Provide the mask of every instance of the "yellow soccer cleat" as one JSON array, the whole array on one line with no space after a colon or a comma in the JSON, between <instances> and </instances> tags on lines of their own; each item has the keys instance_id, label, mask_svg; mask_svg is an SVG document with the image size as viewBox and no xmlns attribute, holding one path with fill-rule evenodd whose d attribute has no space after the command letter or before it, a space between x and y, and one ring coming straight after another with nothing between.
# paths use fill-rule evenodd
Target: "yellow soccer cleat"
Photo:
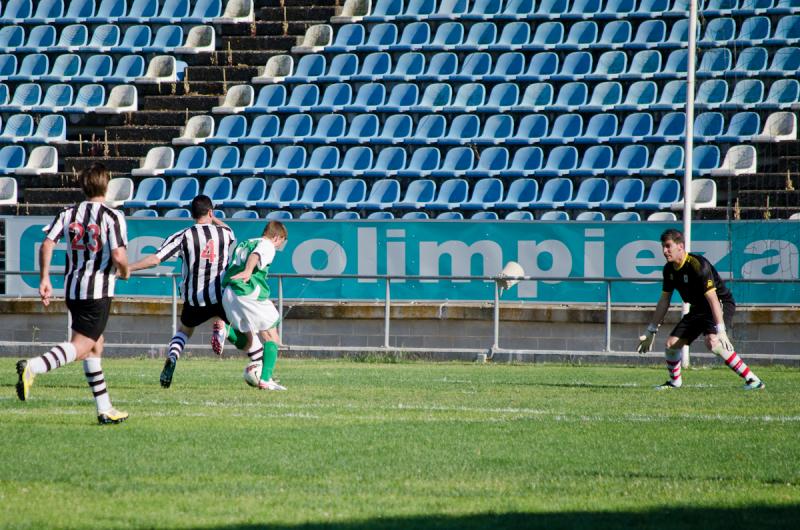
<instances>
[{"instance_id":1,"label":"yellow soccer cleat","mask_svg":"<svg viewBox=\"0 0 800 530\"><path fill-rule=\"evenodd\" d=\"M117 424L122 422L126 420L129 416L128 412L121 411L113 408L108 411L98 414L98 420L99 424L103 425L108 424Z\"/></svg>"},{"instance_id":2,"label":"yellow soccer cleat","mask_svg":"<svg viewBox=\"0 0 800 530\"><path fill-rule=\"evenodd\" d=\"M16 368L19 378L16 387L18 398L22 401L26 401L28 398L30 393L30 389L34 381L35 375L25 359L17 362Z\"/></svg>"}]
</instances>

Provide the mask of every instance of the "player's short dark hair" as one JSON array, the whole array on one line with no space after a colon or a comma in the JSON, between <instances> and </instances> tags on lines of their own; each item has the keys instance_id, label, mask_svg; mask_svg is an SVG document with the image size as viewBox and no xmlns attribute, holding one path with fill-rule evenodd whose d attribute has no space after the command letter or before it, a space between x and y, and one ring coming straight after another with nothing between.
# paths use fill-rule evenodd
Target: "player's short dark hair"
<instances>
[{"instance_id":1,"label":"player's short dark hair","mask_svg":"<svg viewBox=\"0 0 800 530\"><path fill-rule=\"evenodd\" d=\"M282 222L273 220L267 224L262 234L262 238L263 237L271 238L277 236L283 237L285 240L288 236L288 232L285 226Z\"/></svg>"},{"instance_id":2,"label":"player's short dark hair","mask_svg":"<svg viewBox=\"0 0 800 530\"><path fill-rule=\"evenodd\" d=\"M193 219L199 219L203 217L213 210L213 204L209 196L202 194L197 196L192 200L190 210Z\"/></svg>"},{"instance_id":3,"label":"player's short dark hair","mask_svg":"<svg viewBox=\"0 0 800 530\"><path fill-rule=\"evenodd\" d=\"M667 229L660 235L660 240L663 245L666 241L670 240L677 244L684 244L684 238L683 234L680 230L674 229Z\"/></svg>"},{"instance_id":4,"label":"player's short dark hair","mask_svg":"<svg viewBox=\"0 0 800 530\"><path fill-rule=\"evenodd\" d=\"M100 197L105 196L110 176L106 166L101 163L96 162L87 168L83 169L79 175L79 179L80 185L87 198Z\"/></svg>"}]
</instances>

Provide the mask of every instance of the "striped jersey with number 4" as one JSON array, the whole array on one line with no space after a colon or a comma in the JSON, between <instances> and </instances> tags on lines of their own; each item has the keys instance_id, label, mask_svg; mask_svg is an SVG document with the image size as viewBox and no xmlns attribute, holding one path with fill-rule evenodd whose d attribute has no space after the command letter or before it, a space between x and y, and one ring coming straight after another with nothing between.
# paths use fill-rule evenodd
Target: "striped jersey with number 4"
<instances>
[{"instance_id":1,"label":"striped jersey with number 4","mask_svg":"<svg viewBox=\"0 0 800 530\"><path fill-rule=\"evenodd\" d=\"M186 302L195 307L202 307L222 302L222 278L228 265L230 252L235 240L232 230L228 227L209 224L196 224L174 234L165 240L156 253L162 262L177 254L183 261L181 291Z\"/></svg>"},{"instance_id":2,"label":"striped jersey with number 4","mask_svg":"<svg viewBox=\"0 0 800 530\"><path fill-rule=\"evenodd\" d=\"M67 244L64 291L66 298L72 300L92 300L113 297L116 271L111 258L111 252L118 247L126 247L128 243L125 218L122 213L99 202L85 201L65 209L45 228L46 237L57 244L63 237Z\"/></svg>"},{"instance_id":3,"label":"striped jersey with number 4","mask_svg":"<svg viewBox=\"0 0 800 530\"><path fill-rule=\"evenodd\" d=\"M275 256L276 250L272 242L264 238L254 238L239 243L234 250L232 261L225 276L224 287L230 287L234 294L238 296L263 301L269 299L270 290L267 284L267 277L269 268ZM250 278L247 282L240 280L231 280L233 276L243 271L249 258L253 254L257 255L259 259L258 263Z\"/></svg>"}]
</instances>

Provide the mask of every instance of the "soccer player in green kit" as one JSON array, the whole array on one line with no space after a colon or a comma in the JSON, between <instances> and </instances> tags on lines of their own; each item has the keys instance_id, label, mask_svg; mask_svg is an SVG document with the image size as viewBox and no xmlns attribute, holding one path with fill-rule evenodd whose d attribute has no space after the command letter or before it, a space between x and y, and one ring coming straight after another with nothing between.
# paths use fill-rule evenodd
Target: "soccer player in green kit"
<instances>
[{"instance_id":1,"label":"soccer player in green kit","mask_svg":"<svg viewBox=\"0 0 800 530\"><path fill-rule=\"evenodd\" d=\"M264 361L258 388L265 390L287 390L271 378L277 361L279 337L276 329L280 316L273 303L269 300L270 290L267 284L268 271L277 251L282 249L287 239L287 228L279 221L270 221L265 228L261 237L239 242L233 251L233 257L223 281L224 290L222 303L232 327L246 337L245 351L252 362Z\"/></svg>"},{"instance_id":2,"label":"soccer player in green kit","mask_svg":"<svg viewBox=\"0 0 800 530\"><path fill-rule=\"evenodd\" d=\"M673 292L677 289L685 303L690 303L690 309L670 333L665 346L666 363L669 373L669 380L656 388L663 390L680 388L682 384L681 369L681 350L684 345L689 345L701 334L705 335L705 346L720 358L745 381L744 390L759 390L765 388L764 384L738 355L727 335L727 329L731 326L735 309L735 303L731 293L711 263L701 255L686 252L683 233L674 229L668 229L661 235L662 251L667 262L664 267L662 293L646 333L640 337L638 352L643 354L650 351L657 331L667 312Z\"/></svg>"}]
</instances>

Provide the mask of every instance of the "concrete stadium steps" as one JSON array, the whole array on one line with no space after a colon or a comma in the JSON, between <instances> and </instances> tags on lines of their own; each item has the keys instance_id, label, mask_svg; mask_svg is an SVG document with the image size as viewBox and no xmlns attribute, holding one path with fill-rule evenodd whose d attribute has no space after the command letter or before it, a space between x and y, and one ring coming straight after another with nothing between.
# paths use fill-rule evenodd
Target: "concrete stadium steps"
<instances>
[{"instance_id":1,"label":"concrete stadium steps","mask_svg":"<svg viewBox=\"0 0 800 530\"><path fill-rule=\"evenodd\" d=\"M171 96L204 95L211 95L217 97L220 102L224 99L224 94L233 86L243 84L249 84L249 81L214 81L192 80L186 80L179 83L167 83L147 85L142 85L137 88L140 106L140 111L148 109L149 104L145 98L152 96ZM180 100L173 99L172 104L174 109L174 104ZM211 112L210 107L204 110ZM155 108L151 110L160 110L160 108Z\"/></svg>"},{"instance_id":2,"label":"concrete stadium steps","mask_svg":"<svg viewBox=\"0 0 800 530\"><path fill-rule=\"evenodd\" d=\"M195 67L210 66L262 65L264 65L271 56L278 54L285 53L286 48L274 48L278 43L270 42L264 45L263 49L256 48L243 50L234 48L230 50L224 49L212 53L208 53L184 56L183 60L189 65L189 70ZM288 45L293 47L293 43Z\"/></svg>"},{"instance_id":3,"label":"concrete stadium steps","mask_svg":"<svg viewBox=\"0 0 800 530\"><path fill-rule=\"evenodd\" d=\"M737 196L740 207L755 207L768 208L772 207L781 208L800 208L800 190L794 189L792 190L750 190L740 191Z\"/></svg>"},{"instance_id":4,"label":"concrete stadium steps","mask_svg":"<svg viewBox=\"0 0 800 530\"><path fill-rule=\"evenodd\" d=\"M144 110L131 114L126 122L129 127L154 126L160 125L165 126L175 126L182 127L192 116L209 114L211 109L206 109L199 111L187 111L181 108L180 111L170 110Z\"/></svg>"}]
</instances>

